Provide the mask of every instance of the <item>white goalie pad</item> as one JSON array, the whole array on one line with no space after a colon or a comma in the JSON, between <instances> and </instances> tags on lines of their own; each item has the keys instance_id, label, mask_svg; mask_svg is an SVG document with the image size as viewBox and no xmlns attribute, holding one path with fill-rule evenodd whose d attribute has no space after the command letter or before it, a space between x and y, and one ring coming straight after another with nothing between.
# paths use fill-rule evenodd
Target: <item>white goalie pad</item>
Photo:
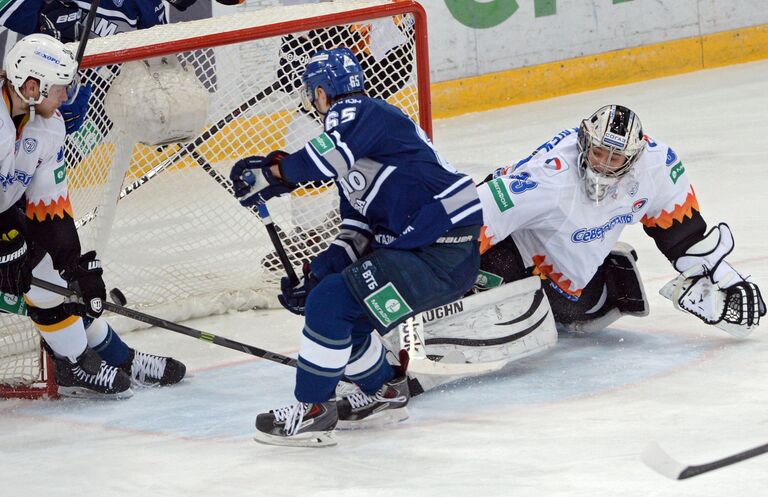
<instances>
[{"instance_id":1,"label":"white goalie pad","mask_svg":"<svg viewBox=\"0 0 768 497\"><path fill-rule=\"evenodd\" d=\"M175 55L125 63L107 93L105 107L108 116L119 128L127 131L135 141L151 146L157 146L188 141L197 136L206 125L209 103L209 93L202 85L189 65L181 65Z\"/></svg>"},{"instance_id":2,"label":"white goalie pad","mask_svg":"<svg viewBox=\"0 0 768 497\"><path fill-rule=\"evenodd\" d=\"M466 297L459 300L422 313L399 327L397 336L393 333L384 337L391 350L405 348L411 357L409 373L416 375L430 375L460 377L489 373L500 369L509 363L554 345L558 339L555 324L547 298L541 287L541 280L534 276Z\"/></svg>"}]
</instances>

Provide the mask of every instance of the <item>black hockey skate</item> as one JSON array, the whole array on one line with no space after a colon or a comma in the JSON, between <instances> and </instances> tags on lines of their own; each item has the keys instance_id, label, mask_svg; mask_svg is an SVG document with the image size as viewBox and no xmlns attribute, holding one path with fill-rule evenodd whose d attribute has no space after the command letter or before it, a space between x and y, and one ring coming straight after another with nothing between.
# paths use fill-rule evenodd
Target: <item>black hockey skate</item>
<instances>
[{"instance_id":1,"label":"black hockey skate","mask_svg":"<svg viewBox=\"0 0 768 497\"><path fill-rule=\"evenodd\" d=\"M56 382L58 386L58 394L65 397L70 397L96 399L119 399L130 398L133 394L130 377L121 369L109 365L101 359L97 353L89 348L84 351L77 359L75 363L66 358L53 357Z\"/></svg>"},{"instance_id":2,"label":"black hockey skate","mask_svg":"<svg viewBox=\"0 0 768 497\"><path fill-rule=\"evenodd\" d=\"M333 400L317 404L299 403L260 414L256 418L256 433L253 439L261 443L273 445L312 447L319 447L336 445L334 433L338 420L336 401Z\"/></svg>"},{"instance_id":3,"label":"black hockey skate","mask_svg":"<svg viewBox=\"0 0 768 497\"><path fill-rule=\"evenodd\" d=\"M128 357L124 363L120 365L120 369L129 375L133 385L141 387L172 385L179 382L184 378L186 371L185 365L179 361L169 357L164 357L141 352L131 348Z\"/></svg>"},{"instance_id":4,"label":"black hockey skate","mask_svg":"<svg viewBox=\"0 0 768 497\"><path fill-rule=\"evenodd\" d=\"M406 375L401 375L386 383L373 395L368 395L361 391L342 398L338 403L339 429L359 429L380 426L402 421L409 417L407 407L410 397L408 381Z\"/></svg>"}]
</instances>

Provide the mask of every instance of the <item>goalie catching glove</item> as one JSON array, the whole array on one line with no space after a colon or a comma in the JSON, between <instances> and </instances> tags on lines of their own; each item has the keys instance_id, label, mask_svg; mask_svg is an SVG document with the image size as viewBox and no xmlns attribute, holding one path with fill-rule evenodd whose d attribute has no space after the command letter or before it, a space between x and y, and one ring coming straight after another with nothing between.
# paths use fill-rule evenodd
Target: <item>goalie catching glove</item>
<instances>
[{"instance_id":1,"label":"goalie catching glove","mask_svg":"<svg viewBox=\"0 0 768 497\"><path fill-rule=\"evenodd\" d=\"M270 169L274 165L279 166L280 161L288 154L280 150L272 152L266 156L251 156L238 160L234 165L230 173L230 179L233 184L235 198L239 199L241 205L248 207L264 203L274 197L289 193L295 189L296 185L291 184L275 176Z\"/></svg>"},{"instance_id":2,"label":"goalie catching glove","mask_svg":"<svg viewBox=\"0 0 768 497\"><path fill-rule=\"evenodd\" d=\"M727 224L722 223L712 229L703 239L692 246L680 257L674 261L674 267L682 274L662 287L660 294L672 301L675 307L698 317L707 324L713 325L737 337L747 336L759 323L760 318L766 314L765 304L757 285L740 274L723 259L733 250L734 243L731 231Z\"/></svg>"},{"instance_id":3,"label":"goalie catching glove","mask_svg":"<svg viewBox=\"0 0 768 497\"><path fill-rule=\"evenodd\" d=\"M106 291L104 282L102 278L103 272L100 260L96 259L96 251L89 251L79 257L75 264L62 270L61 275L68 283L69 288L76 292L83 302L69 302L64 304L66 311L71 314L83 316L98 317L102 314L104 301L106 297Z\"/></svg>"}]
</instances>

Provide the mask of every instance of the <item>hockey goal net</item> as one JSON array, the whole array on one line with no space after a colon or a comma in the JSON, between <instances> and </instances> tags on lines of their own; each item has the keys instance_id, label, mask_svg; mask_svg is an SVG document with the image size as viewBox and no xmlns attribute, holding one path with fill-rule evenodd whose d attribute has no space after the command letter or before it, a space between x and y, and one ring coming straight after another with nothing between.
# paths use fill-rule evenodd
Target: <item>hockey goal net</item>
<instances>
[{"instance_id":1,"label":"hockey goal net","mask_svg":"<svg viewBox=\"0 0 768 497\"><path fill-rule=\"evenodd\" d=\"M81 68L81 81L93 89L86 121L78 132L68 136L65 147L67 178L84 251L95 248L104 264L107 287L121 289L131 306L174 321L232 310L273 305L283 269L257 214L240 206L229 190L228 173L235 160L250 155L265 155L276 148L294 152L323 131L318 116L301 110L298 89L302 67L316 49L346 46L355 51L365 71L367 94L397 105L431 135L426 20L424 10L416 1L345 1L269 8L222 17L169 25L90 40ZM336 233L338 223L337 196L333 184L303 185L292 195L270 201L269 208L295 270L325 248ZM0 320L0 396L35 396L52 392L36 332L26 318L6 313ZM178 92L176 108L164 108L158 103L121 82L131 67L152 77L161 63L171 61L192 78L201 98L190 98L191 93ZM147 144L147 110L161 121L181 118L181 127L194 120L183 112L204 107L204 118L186 143ZM119 332L138 324L112 316L106 316ZM172 84L165 89L172 96L177 93ZM145 100L131 101L137 92Z\"/></svg>"}]
</instances>

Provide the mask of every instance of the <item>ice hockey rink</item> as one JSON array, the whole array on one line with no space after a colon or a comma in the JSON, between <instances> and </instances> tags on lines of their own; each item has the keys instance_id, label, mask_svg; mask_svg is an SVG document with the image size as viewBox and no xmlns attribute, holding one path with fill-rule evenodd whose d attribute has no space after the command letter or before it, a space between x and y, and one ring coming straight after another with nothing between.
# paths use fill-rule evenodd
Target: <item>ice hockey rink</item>
<instances>
[{"instance_id":1,"label":"ice hockey rink","mask_svg":"<svg viewBox=\"0 0 768 497\"><path fill-rule=\"evenodd\" d=\"M170 496L476 496L758 497L768 495L768 454L685 481L671 481L652 471L639 460L645 444L656 440L674 457L688 463L706 462L768 442L768 323L741 341L676 310L656 292L675 272L638 225L626 229L623 240L635 245L652 308L649 318L623 318L607 331L587 336L562 335L555 348L512 364L500 373L447 386L412 399L410 420L386 429L338 433L338 447L315 449L264 446L252 441L254 417L259 412L291 403L294 375L290 368L155 328L126 335L126 341L144 351L171 354L185 362L192 374L177 387L137 391L131 400L116 402L0 400L0 496ZM446 158L479 180L494 168L521 158L564 128L571 127L605 103L621 103L637 111L648 134L671 145L680 156L694 183L704 217L710 223L729 222L737 244L728 261L768 289L768 215L768 161L765 142L768 136L768 60L589 92L435 122L435 144ZM301 320L283 310L257 310L189 321L190 326L285 354L296 354Z\"/></svg>"}]
</instances>

